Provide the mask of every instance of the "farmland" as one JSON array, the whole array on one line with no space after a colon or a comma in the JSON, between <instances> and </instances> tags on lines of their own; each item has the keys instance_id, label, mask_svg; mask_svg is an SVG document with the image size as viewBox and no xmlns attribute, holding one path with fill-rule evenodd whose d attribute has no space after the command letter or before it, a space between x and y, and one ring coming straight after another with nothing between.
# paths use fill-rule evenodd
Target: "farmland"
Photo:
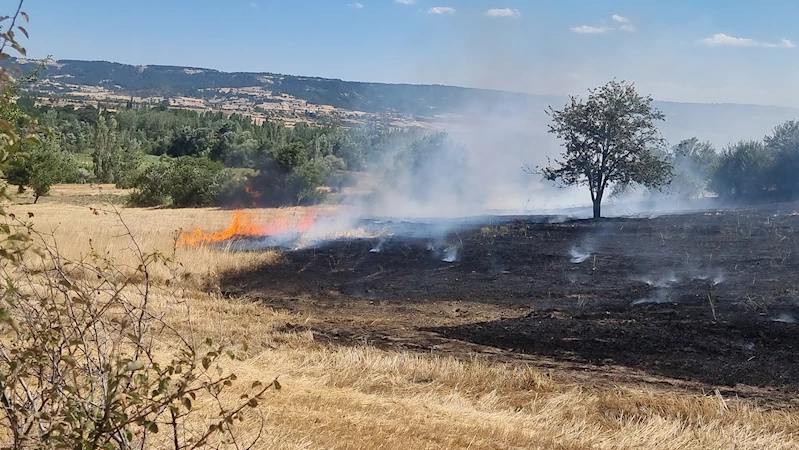
<instances>
[{"instance_id":1,"label":"farmland","mask_svg":"<svg viewBox=\"0 0 799 450\"><path fill-rule=\"evenodd\" d=\"M795 361L799 310L793 278L799 260L794 251L799 206L794 204L653 218L543 223L535 218L497 218L437 235L438 240L417 236L349 237L294 251L267 248L239 253L213 245L173 247L181 230L221 230L229 225L234 211L214 209L124 209L118 217L111 206L126 192L105 186L102 195L89 186L57 186L34 206L23 196L7 209L18 217L30 212L36 228L56 237L61 253L76 258L87 253L89 246L114 255L116 264L133 263L121 218L144 249L173 253L182 266L180 289L164 286L153 307L179 330L232 342L245 338L250 344L249 357L235 368L242 379L281 377L284 389L270 394L260 407L268 420L258 448L778 448L796 448L799 431L795 403L799 369ZM305 208L249 209L254 219L267 224L285 216L302 217ZM453 260L440 252L453 245L459 250ZM324 206L318 214L335 213L334 208ZM258 431L244 426L245 434Z\"/></svg>"}]
</instances>

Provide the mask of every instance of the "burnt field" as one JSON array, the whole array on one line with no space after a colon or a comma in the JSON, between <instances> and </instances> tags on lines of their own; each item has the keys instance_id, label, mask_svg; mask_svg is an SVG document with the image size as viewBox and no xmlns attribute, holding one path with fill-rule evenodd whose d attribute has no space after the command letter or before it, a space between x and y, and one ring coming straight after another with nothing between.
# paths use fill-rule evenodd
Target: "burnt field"
<instances>
[{"instance_id":1,"label":"burnt field","mask_svg":"<svg viewBox=\"0 0 799 450\"><path fill-rule=\"evenodd\" d=\"M446 234L411 233L385 238L336 240L317 247L285 253L280 263L222 277L222 292L297 313L305 320L285 324L286 329L311 330L318 340L346 345L371 344L380 347L472 357L477 354L506 363L532 364L557 376L596 383L634 382L693 389L710 389L782 403L794 399L799 388L799 298L796 275L799 268L799 204L781 204L768 207L662 216L649 219L612 219L542 224L541 218L499 218L461 226ZM411 229L423 230L426 225L407 223Z\"/></svg>"}]
</instances>

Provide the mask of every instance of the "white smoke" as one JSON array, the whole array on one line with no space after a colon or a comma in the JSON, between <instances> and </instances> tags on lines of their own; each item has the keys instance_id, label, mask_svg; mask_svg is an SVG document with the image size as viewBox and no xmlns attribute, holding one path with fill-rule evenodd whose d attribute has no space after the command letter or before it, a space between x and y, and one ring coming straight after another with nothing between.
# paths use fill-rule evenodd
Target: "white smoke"
<instances>
[{"instance_id":1,"label":"white smoke","mask_svg":"<svg viewBox=\"0 0 799 450\"><path fill-rule=\"evenodd\" d=\"M570 249L571 263L582 263L593 255L591 250L585 250L575 246Z\"/></svg>"}]
</instances>

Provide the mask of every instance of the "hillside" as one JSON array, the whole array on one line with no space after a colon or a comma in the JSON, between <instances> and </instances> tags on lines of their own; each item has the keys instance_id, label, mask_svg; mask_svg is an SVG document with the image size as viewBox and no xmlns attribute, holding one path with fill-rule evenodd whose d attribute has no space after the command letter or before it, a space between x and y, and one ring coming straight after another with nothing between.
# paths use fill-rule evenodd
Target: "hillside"
<instances>
[{"instance_id":1,"label":"hillside","mask_svg":"<svg viewBox=\"0 0 799 450\"><path fill-rule=\"evenodd\" d=\"M40 81L35 88L39 96L51 104L97 105L101 103L108 107L129 102L159 104L166 102L172 107L233 112L253 117L257 121L278 118L288 122L305 121L363 122L369 120L389 120L396 126L425 125L437 122L456 122L465 116L498 119L522 119L523 127L545 132L545 108L549 105L558 106L567 101L565 97L536 95L438 85L423 85L368 83L270 73L226 72L202 68L170 66L137 66L101 61L58 60L50 63L40 71ZM754 105L657 102L656 106L668 115L662 130L671 141L692 136L710 140L719 146L741 139L759 139L780 122L799 116L799 109ZM26 72L37 68L38 61L13 59L3 64L19 65Z\"/></svg>"},{"instance_id":2,"label":"hillside","mask_svg":"<svg viewBox=\"0 0 799 450\"><path fill-rule=\"evenodd\" d=\"M89 86L103 89L110 93L141 97L192 97L207 100L223 97L231 98L241 95L244 88L260 88L274 98L289 96L316 105L328 105L335 108L372 113L394 113L416 115L426 115L458 111L473 101L510 102L522 100L524 96L513 93L435 85L388 84L354 82L314 77L295 76L271 73L230 73L201 68L169 66L137 66L101 61L60 60L47 65L39 74L46 85L40 87L43 91L69 93L76 86ZM26 71L34 70L38 63L32 60L18 59L13 62ZM249 89L250 97L257 97L258 90Z\"/></svg>"}]
</instances>

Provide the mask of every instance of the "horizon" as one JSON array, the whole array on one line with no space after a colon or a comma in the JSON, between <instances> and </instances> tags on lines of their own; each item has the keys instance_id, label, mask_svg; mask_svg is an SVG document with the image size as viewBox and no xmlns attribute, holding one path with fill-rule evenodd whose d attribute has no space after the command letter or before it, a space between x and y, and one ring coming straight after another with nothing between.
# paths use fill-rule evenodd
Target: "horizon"
<instances>
[{"instance_id":1,"label":"horizon","mask_svg":"<svg viewBox=\"0 0 799 450\"><path fill-rule=\"evenodd\" d=\"M151 0L130 4L110 4L96 0L73 3L28 0L24 7L31 16L30 39L24 42L32 59L52 55L55 59L122 61L132 65L159 65L206 68L227 72L265 72L373 83L451 86L557 96L580 93L614 78L635 82L641 92L663 101L685 103L762 105L795 108L799 103L799 87L794 86L791 74L799 68L795 55L799 35L792 30L799 13L789 0L772 0L767 6L711 0L698 5L688 0L677 0L666 5L628 0L614 0L600 4L586 0L554 4L519 0L493 1L384 0L334 1L239 0L222 4L206 0L177 0L164 4Z\"/></svg>"},{"instance_id":2,"label":"horizon","mask_svg":"<svg viewBox=\"0 0 799 450\"><path fill-rule=\"evenodd\" d=\"M516 94L536 97L565 98L571 96L580 97L582 93L552 94L543 94L497 89L434 83L386 82L357 80L325 77L316 75L285 73L268 71L250 71L246 70L236 71L228 71L206 66L188 66L164 64L133 64L125 62L97 59L93 60L64 58L60 59L53 58L53 62L68 61L117 64L138 67L185 68L231 74L263 74L287 76L302 78L313 78L340 81L350 83L375 84L382 85L447 87L461 89ZM744 106L786 109L799 111L799 106L788 106L759 103L713 102L685 101L663 100L653 96L653 101L663 103L693 105ZM43 61L44 58L16 57L12 59L27 61Z\"/></svg>"}]
</instances>

